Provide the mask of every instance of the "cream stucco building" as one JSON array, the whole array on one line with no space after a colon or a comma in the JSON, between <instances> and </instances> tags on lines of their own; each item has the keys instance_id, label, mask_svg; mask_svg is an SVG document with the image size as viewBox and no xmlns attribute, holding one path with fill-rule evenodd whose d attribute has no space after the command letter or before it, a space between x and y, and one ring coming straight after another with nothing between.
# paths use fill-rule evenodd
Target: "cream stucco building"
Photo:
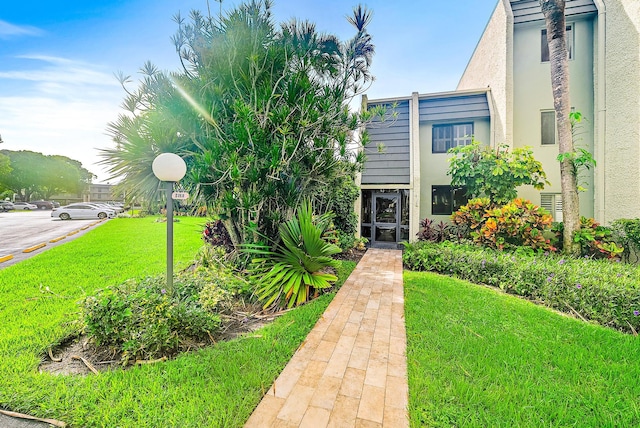
<instances>
[{"instance_id":1,"label":"cream stucco building","mask_svg":"<svg viewBox=\"0 0 640 428\"><path fill-rule=\"evenodd\" d=\"M557 220L561 219L560 178L549 65L546 49L546 29L538 0L499 0L481 38L455 91L435 94L420 94L381 100L362 100L367 107L382 105L395 112L394 117L368 125L371 142L366 148L368 158L361 179L362 196L360 201L361 233L375 246L397 245L399 241L412 239L418 231L421 218L445 219L464 199L459 190L449 188L450 179L447 175L447 148L469 143L472 137L489 145L506 144L512 147L531 146L536 158L542 162L551 184L541 191L525 187L519 189L520 195L550 210ZM570 87L572 107L585 117L575 144L590 151L596 160L598 167L581 175L578 181L587 190L580 194L580 213L606 224L618 218L632 218L640 216L640 0L566 0L567 37L570 56Z\"/></svg>"}]
</instances>

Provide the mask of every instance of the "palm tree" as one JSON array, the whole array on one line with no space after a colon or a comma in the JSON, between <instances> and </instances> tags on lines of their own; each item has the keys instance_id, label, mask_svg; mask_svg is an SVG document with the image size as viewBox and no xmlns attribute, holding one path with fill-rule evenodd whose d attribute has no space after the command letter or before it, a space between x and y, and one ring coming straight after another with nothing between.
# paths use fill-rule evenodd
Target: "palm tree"
<instances>
[{"instance_id":1,"label":"palm tree","mask_svg":"<svg viewBox=\"0 0 640 428\"><path fill-rule=\"evenodd\" d=\"M581 248L573 242L573 235L580 227L579 201L577 180L573 158L574 150L570 117L569 73L568 54L566 46L565 0L539 0L546 23L552 86L558 133L562 199L563 203L563 221L564 225L563 240L563 250L569 254L579 254Z\"/></svg>"},{"instance_id":2,"label":"palm tree","mask_svg":"<svg viewBox=\"0 0 640 428\"><path fill-rule=\"evenodd\" d=\"M336 189L329 185L342 177L351 177L365 159L349 150L361 123L361 115L349 111L348 104L372 79L369 70L374 49L367 27L372 15L363 7L356 8L350 20L356 31L355 36L343 42L335 36L318 32L312 22L294 20L278 26L272 20L270 0L251 0L218 17L192 11L188 20L176 15L178 30L173 40L184 69L169 76L149 64L143 67L143 80L138 90L129 93L123 104L126 112L108 128L116 144L116 148L103 151L104 161L114 176L123 177L130 187L126 194L152 196L157 189L157 182L151 173L151 161L161 151L175 152L186 158L189 173L184 181L189 192L204 201L220 216L235 246L252 241L261 234L273 238L277 237L280 223L291 218L296 208L307 196L315 202L329 200ZM129 81L128 76L119 76L123 85Z\"/></svg>"}]
</instances>

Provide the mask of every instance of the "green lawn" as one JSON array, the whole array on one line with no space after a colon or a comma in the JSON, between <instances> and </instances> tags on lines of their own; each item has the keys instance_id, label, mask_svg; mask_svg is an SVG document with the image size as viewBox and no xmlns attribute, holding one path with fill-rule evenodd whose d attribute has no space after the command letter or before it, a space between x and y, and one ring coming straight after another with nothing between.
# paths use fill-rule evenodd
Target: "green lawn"
<instances>
[{"instance_id":1,"label":"green lawn","mask_svg":"<svg viewBox=\"0 0 640 428\"><path fill-rule=\"evenodd\" d=\"M432 273L404 272L411 426L528 427L640 427L640 338L579 321L494 290Z\"/></svg>"},{"instance_id":2,"label":"green lawn","mask_svg":"<svg viewBox=\"0 0 640 428\"><path fill-rule=\"evenodd\" d=\"M62 420L76 427L206 427L241 426L324 310L332 298L330 294L285 315L253 337L247 337L181 356L165 363L87 376L57 376L37 371L40 358L52 343L57 343L77 330L73 323L79 318L77 301L95 290L134 277L159 274L165 271L165 223L156 223L153 217L138 219L114 219L92 230L82 237L0 271L0 408ZM201 244L200 231L205 219L182 217L174 226L176 271L189 265ZM342 282L354 267L354 263L344 263L340 275Z\"/></svg>"}]
</instances>

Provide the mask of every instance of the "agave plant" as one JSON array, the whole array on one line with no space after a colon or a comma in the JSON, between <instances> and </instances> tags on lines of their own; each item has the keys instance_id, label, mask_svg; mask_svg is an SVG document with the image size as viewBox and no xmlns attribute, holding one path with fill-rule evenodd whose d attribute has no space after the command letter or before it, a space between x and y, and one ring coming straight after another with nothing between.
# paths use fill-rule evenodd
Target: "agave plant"
<instances>
[{"instance_id":1,"label":"agave plant","mask_svg":"<svg viewBox=\"0 0 640 428\"><path fill-rule=\"evenodd\" d=\"M295 217L279 226L280 243L274 249L260 245L245 245L243 251L258 256L253 259L254 266L253 270L254 278L258 279L260 284L257 291L258 298L265 302L263 307L277 306L290 308L305 302L320 289L328 288L337 280L337 276L323 271L328 267L338 267L339 262L330 257L342 251L338 246L327 242L323 238L323 234L330 224L333 217L333 213L327 213L314 218L311 202L306 200L299 208Z\"/></svg>"}]
</instances>

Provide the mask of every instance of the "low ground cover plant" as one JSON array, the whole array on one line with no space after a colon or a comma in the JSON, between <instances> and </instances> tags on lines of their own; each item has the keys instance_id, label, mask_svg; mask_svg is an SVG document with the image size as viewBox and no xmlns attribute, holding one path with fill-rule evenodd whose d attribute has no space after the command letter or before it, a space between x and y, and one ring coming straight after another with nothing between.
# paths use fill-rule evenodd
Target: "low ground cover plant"
<instances>
[{"instance_id":1,"label":"low ground cover plant","mask_svg":"<svg viewBox=\"0 0 640 428\"><path fill-rule=\"evenodd\" d=\"M182 348L187 348L191 341L211 343L221 324L220 318L209 304L205 306L200 299L200 294L210 282L203 271L182 273L176 276L173 290L166 291L166 280L164 276L157 276L140 279L131 279L119 285L110 287L84 299L82 306L86 333L100 346L109 346L120 356L123 364L137 359L142 360L154 359L169 355L173 355ZM230 299L231 295L221 290L216 296L214 309L225 298ZM214 293L207 293L207 302L211 302Z\"/></svg>"},{"instance_id":2,"label":"low ground cover plant","mask_svg":"<svg viewBox=\"0 0 640 428\"><path fill-rule=\"evenodd\" d=\"M436 272L454 276L476 283L497 287L507 292L541 302L548 306L575 316L626 332L633 333L640 331L640 270L633 265L589 258L569 258L549 252L539 253L525 248L512 252L499 251L472 245L454 244L450 242L434 243L426 241L404 245L403 263L411 270Z\"/></svg>"}]
</instances>

